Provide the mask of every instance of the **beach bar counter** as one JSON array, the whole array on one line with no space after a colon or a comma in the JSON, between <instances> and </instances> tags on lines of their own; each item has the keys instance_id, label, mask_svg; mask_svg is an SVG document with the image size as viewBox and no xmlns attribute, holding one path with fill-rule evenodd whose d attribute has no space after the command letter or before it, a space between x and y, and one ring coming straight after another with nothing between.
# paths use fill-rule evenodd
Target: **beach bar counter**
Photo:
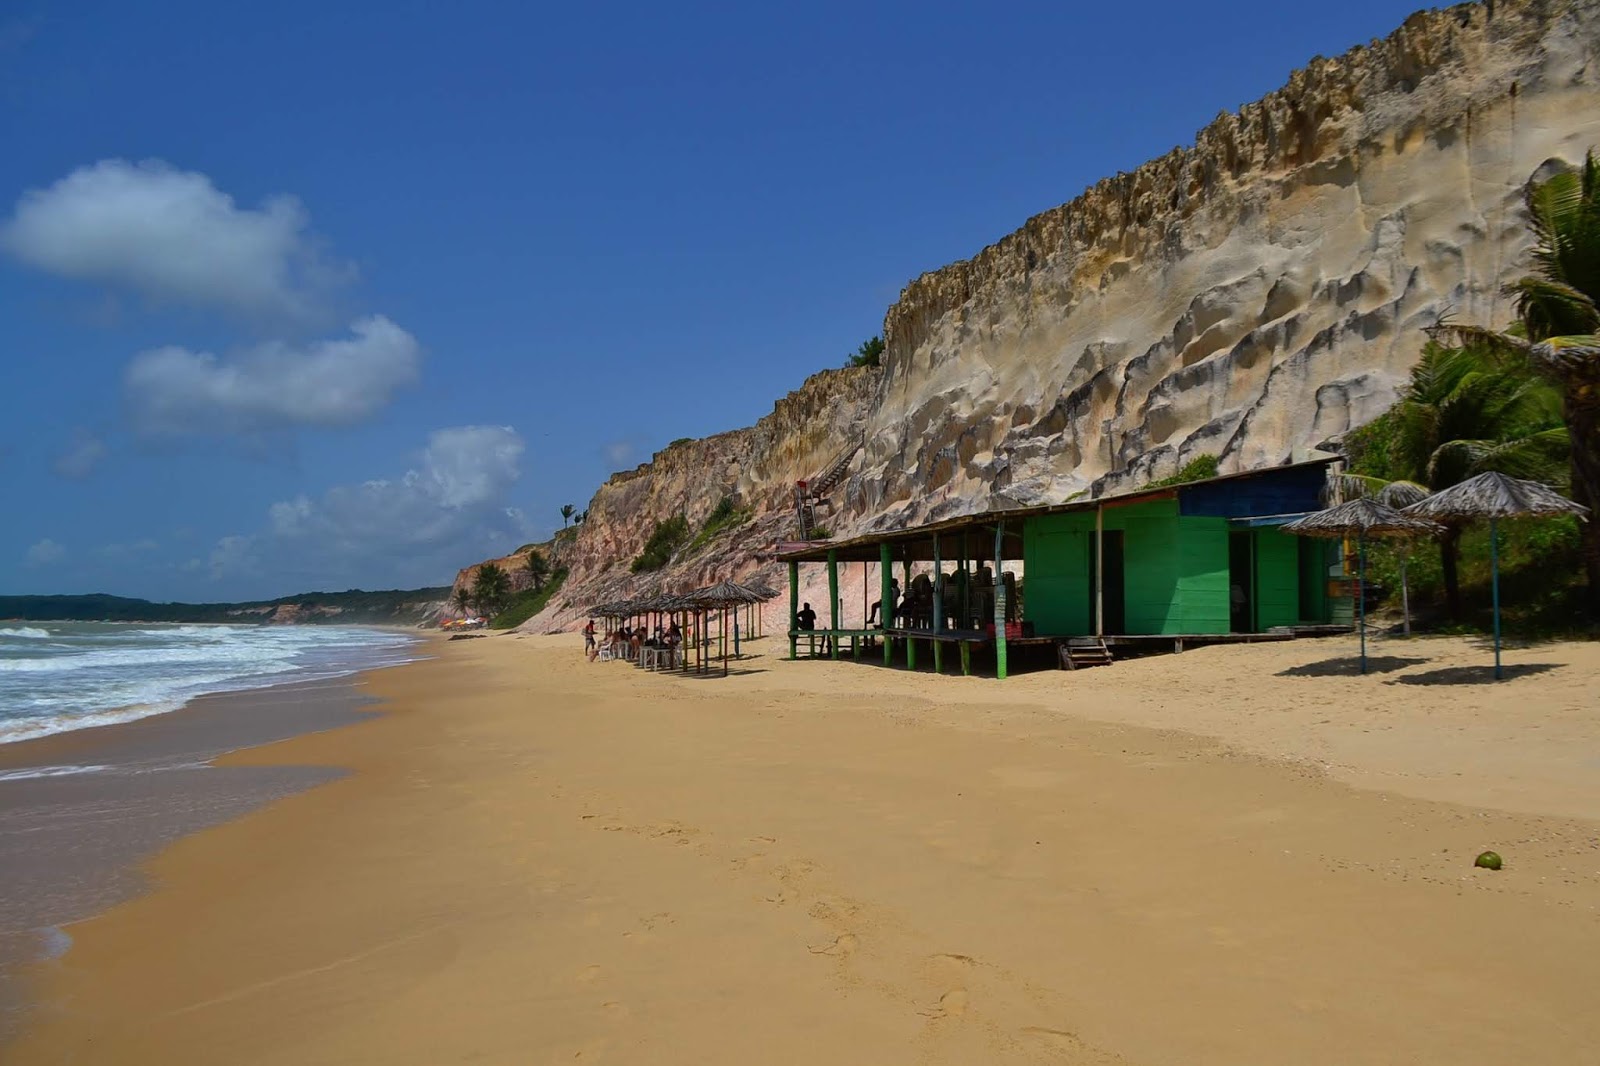
<instances>
[{"instance_id":1,"label":"beach bar counter","mask_svg":"<svg viewBox=\"0 0 1600 1066\"><path fill-rule=\"evenodd\" d=\"M963 673L970 673L973 651L993 649L996 676L1006 677L1008 647L1054 644L1060 666L1108 663L1115 647L1181 651L1188 644L1282 639L1348 629L1352 591L1337 542L1285 535L1280 526L1322 508L1330 458L1091 499L1000 510L833 542L780 545L779 556L790 568L790 657L821 647L832 658L879 649L886 666L900 645L907 666L915 669L920 645L940 672L947 649L958 653ZM839 589L841 565L879 563L877 599L896 608L878 611L869 628L841 628ZM796 628L800 566L827 565L831 603L813 631Z\"/></svg>"}]
</instances>

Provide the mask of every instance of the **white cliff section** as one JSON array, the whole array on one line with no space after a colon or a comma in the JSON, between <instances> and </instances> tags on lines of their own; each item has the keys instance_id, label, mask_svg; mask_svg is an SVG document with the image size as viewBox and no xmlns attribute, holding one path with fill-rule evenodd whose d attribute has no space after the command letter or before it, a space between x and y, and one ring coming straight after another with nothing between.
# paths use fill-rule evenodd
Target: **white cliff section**
<instances>
[{"instance_id":1,"label":"white cliff section","mask_svg":"<svg viewBox=\"0 0 1600 1066\"><path fill-rule=\"evenodd\" d=\"M1421 331L1447 313L1462 321L1505 325L1512 309L1499 287L1528 269L1523 189L1551 161L1574 162L1600 140L1600 92L1594 60L1600 48L1600 2L1539 3L1523 1L1419 13L1388 39L1297 71L1286 88L1202 130L1195 145L1103 182L967 261L924 276L908 286L886 317L886 371L869 422L866 458L848 493L857 528L881 528L925 518L1137 485L1203 453L1217 454L1225 472L1305 458L1315 446L1373 418L1392 402L1426 339Z\"/></svg>"}]
</instances>

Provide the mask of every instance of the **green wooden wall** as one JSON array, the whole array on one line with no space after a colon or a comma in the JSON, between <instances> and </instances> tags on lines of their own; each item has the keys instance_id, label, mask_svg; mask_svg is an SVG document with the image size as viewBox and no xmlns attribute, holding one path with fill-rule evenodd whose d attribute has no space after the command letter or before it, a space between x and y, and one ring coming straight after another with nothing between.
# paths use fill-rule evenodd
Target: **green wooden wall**
<instances>
[{"instance_id":1,"label":"green wooden wall","mask_svg":"<svg viewBox=\"0 0 1600 1066\"><path fill-rule=\"evenodd\" d=\"M1162 500L1106 509L1103 528L1123 531L1125 632L1129 634L1201 634L1230 632L1229 524L1225 518L1180 516L1176 500ZM1077 636L1093 633L1089 564L1095 528L1093 511L1027 518L1023 531L1027 615L1039 635ZM1251 530L1255 562L1255 629L1299 623L1302 561L1297 539L1273 527Z\"/></svg>"},{"instance_id":2,"label":"green wooden wall","mask_svg":"<svg viewBox=\"0 0 1600 1066\"><path fill-rule=\"evenodd\" d=\"M1256 629L1263 630L1276 626L1294 625L1300 621L1300 570L1298 538L1275 527L1254 529Z\"/></svg>"}]
</instances>

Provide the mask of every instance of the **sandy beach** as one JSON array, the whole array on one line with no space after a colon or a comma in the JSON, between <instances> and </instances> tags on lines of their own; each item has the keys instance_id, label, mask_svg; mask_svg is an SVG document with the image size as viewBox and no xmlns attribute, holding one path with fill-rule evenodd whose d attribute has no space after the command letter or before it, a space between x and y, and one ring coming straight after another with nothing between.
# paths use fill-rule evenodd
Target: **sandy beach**
<instances>
[{"instance_id":1,"label":"sandy beach","mask_svg":"<svg viewBox=\"0 0 1600 1066\"><path fill-rule=\"evenodd\" d=\"M929 676L845 662L783 662L772 639L730 679L701 680L581 661L578 637L495 636L439 645L439 657L367 676L382 713L360 724L227 755L229 765L348 767L353 773L172 845L146 866L153 891L72 928L73 949L31 973L36 1013L6 1063L975 1063L1584 1063L1600 1049L1600 783L1599 644L1554 644L1512 649L1510 681L1482 684L1485 650L1451 638L1378 646L1379 673L1349 676L1350 639L1202 649L1076 673L1043 672L1000 681ZM1491 846L1507 860L1498 874L1472 868L1472 856Z\"/></svg>"}]
</instances>

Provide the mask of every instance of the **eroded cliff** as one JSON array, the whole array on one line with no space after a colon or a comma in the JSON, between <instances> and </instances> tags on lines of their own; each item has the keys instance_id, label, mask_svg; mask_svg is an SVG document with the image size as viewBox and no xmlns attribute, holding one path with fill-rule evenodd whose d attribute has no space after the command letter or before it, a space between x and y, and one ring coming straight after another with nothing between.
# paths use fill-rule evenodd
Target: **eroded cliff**
<instances>
[{"instance_id":1,"label":"eroded cliff","mask_svg":"<svg viewBox=\"0 0 1600 1066\"><path fill-rule=\"evenodd\" d=\"M759 564L756 545L793 533L792 483L818 473L854 433L864 439L828 524L839 534L1137 485L1203 453L1216 454L1225 472L1299 459L1388 407L1420 350L1423 328L1443 317L1503 326L1512 312L1500 286L1528 268L1523 194L1528 181L1600 144L1600 0L1503 0L1419 13L1388 38L1306 65L1284 88L1205 127L1194 143L1097 185L975 255L912 281L886 315L884 369L820 374L755 427L675 446L601 487L572 546L573 583L534 628L567 624L594 600L748 573ZM696 529L724 494L756 511L749 527L641 582L626 568L658 519L682 512Z\"/></svg>"}]
</instances>

